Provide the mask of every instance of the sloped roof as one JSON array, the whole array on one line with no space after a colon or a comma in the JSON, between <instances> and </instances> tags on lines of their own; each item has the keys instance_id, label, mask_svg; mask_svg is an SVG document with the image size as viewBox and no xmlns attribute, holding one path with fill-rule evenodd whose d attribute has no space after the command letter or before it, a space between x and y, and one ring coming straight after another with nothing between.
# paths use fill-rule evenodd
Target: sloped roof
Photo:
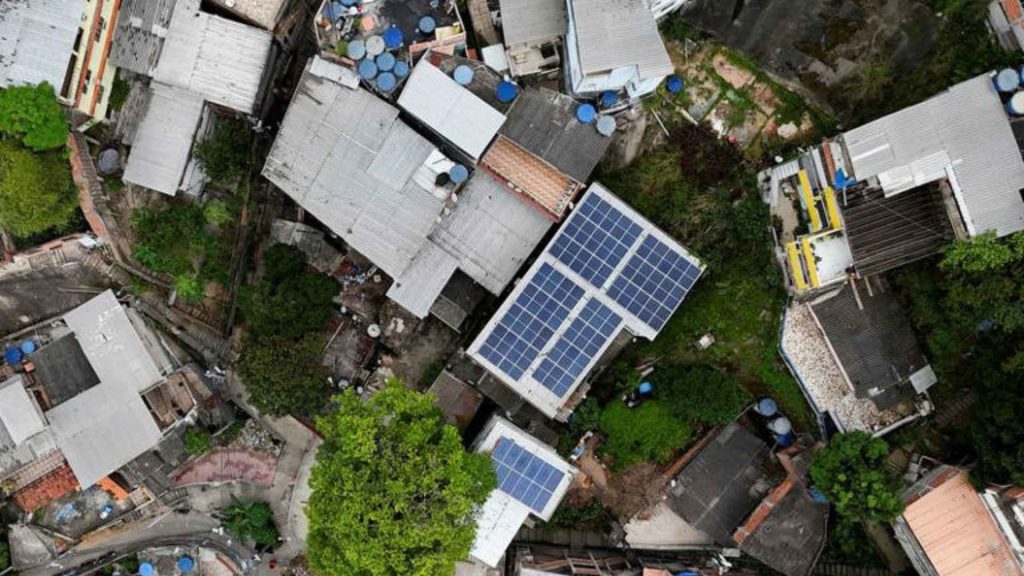
<instances>
[{"instance_id":1,"label":"sloped roof","mask_svg":"<svg viewBox=\"0 0 1024 576\"><path fill-rule=\"evenodd\" d=\"M602 73L620 68L634 66L638 68L640 78L652 78L671 74L674 69L662 40L654 15L643 0L569 0L572 7L571 13L574 21L582 70L584 74Z\"/></svg>"},{"instance_id":2,"label":"sloped roof","mask_svg":"<svg viewBox=\"0 0 1024 576\"><path fill-rule=\"evenodd\" d=\"M1007 576L1024 574L999 527L964 471L950 467L943 467L926 477L910 491L905 512L896 523L904 522L937 574L941 576Z\"/></svg>"},{"instance_id":3,"label":"sloped roof","mask_svg":"<svg viewBox=\"0 0 1024 576\"><path fill-rule=\"evenodd\" d=\"M288 0L210 0L216 5L235 14L244 19L269 31L273 31L282 12Z\"/></svg>"},{"instance_id":4,"label":"sloped roof","mask_svg":"<svg viewBox=\"0 0 1024 576\"><path fill-rule=\"evenodd\" d=\"M413 70L398 100L399 106L474 160L480 158L504 121L506 117L430 63L429 58L422 58Z\"/></svg>"},{"instance_id":5,"label":"sloped roof","mask_svg":"<svg viewBox=\"0 0 1024 576\"><path fill-rule=\"evenodd\" d=\"M177 0L121 0L114 36L117 40L111 44L111 62L118 67L143 75L151 75L157 64Z\"/></svg>"},{"instance_id":6,"label":"sloped roof","mask_svg":"<svg viewBox=\"0 0 1024 576\"><path fill-rule=\"evenodd\" d=\"M0 427L7 438L16 446L23 444L28 439L44 430L46 426L39 409L26 390L21 375L10 378L0 385Z\"/></svg>"},{"instance_id":7,"label":"sloped roof","mask_svg":"<svg viewBox=\"0 0 1024 576\"><path fill-rule=\"evenodd\" d=\"M0 88L15 85L49 83L58 94L62 89L85 5L85 0L4 0L0 5Z\"/></svg>"},{"instance_id":8,"label":"sloped roof","mask_svg":"<svg viewBox=\"0 0 1024 576\"><path fill-rule=\"evenodd\" d=\"M994 230L1001 236L1024 229L1024 202L1019 191L1024 188L1024 162L1005 110L989 75L985 74L953 86L933 98L844 133L842 138L853 167L854 177L860 181L877 176L886 190L899 191L953 174L956 185L959 189L957 200L963 211L968 230L972 235Z\"/></svg>"},{"instance_id":9,"label":"sloped roof","mask_svg":"<svg viewBox=\"0 0 1024 576\"><path fill-rule=\"evenodd\" d=\"M567 27L567 10L565 0L501 0L500 5L502 29L506 46L549 40L565 35Z\"/></svg>"},{"instance_id":10,"label":"sloped roof","mask_svg":"<svg viewBox=\"0 0 1024 576\"><path fill-rule=\"evenodd\" d=\"M123 177L124 181L173 196L177 191L190 158L194 139L203 113L204 103L201 95L154 81L148 89L148 100L146 112L135 134Z\"/></svg>"},{"instance_id":11,"label":"sloped roof","mask_svg":"<svg viewBox=\"0 0 1024 576\"><path fill-rule=\"evenodd\" d=\"M98 384L99 379L90 364L76 338L72 332L44 346L31 356L36 369L35 378L45 392L49 406L55 406Z\"/></svg>"},{"instance_id":12,"label":"sloped roof","mask_svg":"<svg viewBox=\"0 0 1024 576\"><path fill-rule=\"evenodd\" d=\"M264 30L199 11L199 0L178 0L153 78L160 82L193 92L212 102L245 113L253 112L268 62L272 43L272 35Z\"/></svg>"},{"instance_id":13,"label":"sloped roof","mask_svg":"<svg viewBox=\"0 0 1024 576\"><path fill-rule=\"evenodd\" d=\"M560 219L570 203L582 188L582 184L578 183L518 145L503 136L499 136L481 160L481 164L496 176L551 214L552 218Z\"/></svg>"},{"instance_id":14,"label":"sloped roof","mask_svg":"<svg viewBox=\"0 0 1024 576\"><path fill-rule=\"evenodd\" d=\"M828 504L815 501L809 494L802 482L790 477L775 489L758 507L747 524L752 531L741 540L739 549L787 576L807 576L811 574L826 543L829 508Z\"/></svg>"}]
</instances>

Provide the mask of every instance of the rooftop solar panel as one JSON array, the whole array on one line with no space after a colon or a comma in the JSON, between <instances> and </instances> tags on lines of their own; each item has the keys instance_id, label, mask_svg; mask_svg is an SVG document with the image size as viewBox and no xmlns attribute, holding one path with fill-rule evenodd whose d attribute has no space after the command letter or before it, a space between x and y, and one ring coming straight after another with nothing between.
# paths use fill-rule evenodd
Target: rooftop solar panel
<instances>
[{"instance_id":1,"label":"rooftop solar panel","mask_svg":"<svg viewBox=\"0 0 1024 576\"><path fill-rule=\"evenodd\" d=\"M550 248L550 253L597 288L601 288L627 253L642 231L642 227L597 195L589 195L566 224L564 231Z\"/></svg>"},{"instance_id":2,"label":"rooftop solar panel","mask_svg":"<svg viewBox=\"0 0 1024 576\"><path fill-rule=\"evenodd\" d=\"M512 378L519 380L583 296L585 291L545 262L522 291L480 348L481 355Z\"/></svg>"},{"instance_id":3,"label":"rooftop solar panel","mask_svg":"<svg viewBox=\"0 0 1024 576\"><path fill-rule=\"evenodd\" d=\"M564 476L563 472L549 464L508 438L503 437L499 440L492 453L492 460L498 480L498 488L502 491L531 508L536 514L541 514Z\"/></svg>"},{"instance_id":4,"label":"rooftop solar panel","mask_svg":"<svg viewBox=\"0 0 1024 576\"><path fill-rule=\"evenodd\" d=\"M699 277L701 269L687 258L653 236L648 235L608 290L608 295L647 325L658 331L662 328Z\"/></svg>"},{"instance_id":5,"label":"rooftop solar panel","mask_svg":"<svg viewBox=\"0 0 1024 576\"><path fill-rule=\"evenodd\" d=\"M557 341L533 375L534 379L560 397L565 395L597 354L604 348L606 343L614 336L623 319L595 298L588 301L577 318L573 320L566 332Z\"/></svg>"}]
</instances>

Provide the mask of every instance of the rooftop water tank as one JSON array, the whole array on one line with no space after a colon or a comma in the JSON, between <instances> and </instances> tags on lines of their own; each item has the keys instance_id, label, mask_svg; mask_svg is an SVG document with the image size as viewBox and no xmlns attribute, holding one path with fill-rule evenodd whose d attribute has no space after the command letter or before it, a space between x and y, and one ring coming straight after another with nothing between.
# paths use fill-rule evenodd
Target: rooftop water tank
<instances>
[{"instance_id":1,"label":"rooftop water tank","mask_svg":"<svg viewBox=\"0 0 1024 576\"><path fill-rule=\"evenodd\" d=\"M453 183L460 184L468 180L469 174L468 170L463 164L455 164L449 171L449 175Z\"/></svg>"},{"instance_id":2,"label":"rooftop water tank","mask_svg":"<svg viewBox=\"0 0 1024 576\"><path fill-rule=\"evenodd\" d=\"M518 89L515 84L507 81L501 81L496 88L496 96L499 101L504 102L512 102L518 96Z\"/></svg>"},{"instance_id":3,"label":"rooftop water tank","mask_svg":"<svg viewBox=\"0 0 1024 576\"><path fill-rule=\"evenodd\" d=\"M178 570L184 573L192 571L195 565L194 561L191 557L186 555L178 558L177 563Z\"/></svg>"},{"instance_id":4,"label":"rooftop water tank","mask_svg":"<svg viewBox=\"0 0 1024 576\"><path fill-rule=\"evenodd\" d=\"M778 411L778 407L776 401L769 397L764 397L758 401L755 407L755 412L766 417L772 417L776 415Z\"/></svg>"},{"instance_id":5,"label":"rooftop water tank","mask_svg":"<svg viewBox=\"0 0 1024 576\"><path fill-rule=\"evenodd\" d=\"M21 343L20 348L21 352L26 356L31 354L35 352L36 348L36 343L30 340L26 340Z\"/></svg>"},{"instance_id":6,"label":"rooftop water tank","mask_svg":"<svg viewBox=\"0 0 1024 576\"><path fill-rule=\"evenodd\" d=\"M406 77L409 73L409 66L406 62L402 61L397 61L392 71L392 72L396 77L401 78Z\"/></svg>"},{"instance_id":7,"label":"rooftop water tank","mask_svg":"<svg viewBox=\"0 0 1024 576\"><path fill-rule=\"evenodd\" d=\"M1015 70L1007 68L1000 71L995 78L995 85L998 91L1004 93L1010 93L1017 89L1020 85L1020 76Z\"/></svg>"},{"instance_id":8,"label":"rooftop water tank","mask_svg":"<svg viewBox=\"0 0 1024 576\"><path fill-rule=\"evenodd\" d=\"M606 115L599 115L596 126L598 132L604 136L609 137L616 131L616 122L613 117Z\"/></svg>"},{"instance_id":9,"label":"rooftop water tank","mask_svg":"<svg viewBox=\"0 0 1024 576\"><path fill-rule=\"evenodd\" d=\"M602 107L608 108L614 106L618 103L618 94L614 91L609 90L602 93L600 99Z\"/></svg>"},{"instance_id":10,"label":"rooftop water tank","mask_svg":"<svg viewBox=\"0 0 1024 576\"><path fill-rule=\"evenodd\" d=\"M418 29L421 33L428 34L433 33L436 28L436 21L432 16L426 15L419 19L418 25Z\"/></svg>"},{"instance_id":11,"label":"rooftop water tank","mask_svg":"<svg viewBox=\"0 0 1024 576\"><path fill-rule=\"evenodd\" d=\"M467 65L458 65L453 72L453 78L458 85L467 86L472 82L474 77L474 70Z\"/></svg>"},{"instance_id":12,"label":"rooftop water tank","mask_svg":"<svg viewBox=\"0 0 1024 576\"><path fill-rule=\"evenodd\" d=\"M366 41L366 50L368 55L375 57L383 53L385 49L385 43L383 38L378 35L372 35Z\"/></svg>"},{"instance_id":13,"label":"rooftop water tank","mask_svg":"<svg viewBox=\"0 0 1024 576\"><path fill-rule=\"evenodd\" d=\"M576 118L582 123L590 123L596 118L596 110L592 104L584 103L577 106L576 111Z\"/></svg>"},{"instance_id":14,"label":"rooftop water tank","mask_svg":"<svg viewBox=\"0 0 1024 576\"><path fill-rule=\"evenodd\" d=\"M395 88L397 84L397 80L391 72L383 72L376 78L376 86L381 92L388 93L392 92Z\"/></svg>"},{"instance_id":15,"label":"rooftop water tank","mask_svg":"<svg viewBox=\"0 0 1024 576\"><path fill-rule=\"evenodd\" d=\"M361 78L365 80L371 80L376 77L378 70L374 60L366 59L360 62L358 66L358 72Z\"/></svg>"},{"instance_id":16,"label":"rooftop water tank","mask_svg":"<svg viewBox=\"0 0 1024 576\"><path fill-rule=\"evenodd\" d=\"M1006 106L1007 112L1013 116L1024 116L1024 92L1017 92L1007 101Z\"/></svg>"},{"instance_id":17,"label":"rooftop water tank","mask_svg":"<svg viewBox=\"0 0 1024 576\"><path fill-rule=\"evenodd\" d=\"M154 567L151 563L147 562L143 562L139 564L138 573L142 576L153 576L155 572Z\"/></svg>"},{"instance_id":18,"label":"rooftop water tank","mask_svg":"<svg viewBox=\"0 0 1024 576\"><path fill-rule=\"evenodd\" d=\"M385 52L376 57L375 62L379 71L382 72L389 72L393 70L396 63L394 55L388 52Z\"/></svg>"},{"instance_id":19,"label":"rooftop water tank","mask_svg":"<svg viewBox=\"0 0 1024 576\"><path fill-rule=\"evenodd\" d=\"M12 365L19 363L23 357L23 353L19 348L15 347L7 347L4 353L4 359L7 364Z\"/></svg>"},{"instance_id":20,"label":"rooftop water tank","mask_svg":"<svg viewBox=\"0 0 1024 576\"><path fill-rule=\"evenodd\" d=\"M666 87L669 92L673 94L677 94L683 91L684 86L684 82L682 78L677 75L673 74L668 77L666 81Z\"/></svg>"},{"instance_id":21,"label":"rooftop water tank","mask_svg":"<svg viewBox=\"0 0 1024 576\"><path fill-rule=\"evenodd\" d=\"M348 57L354 60L360 60L366 56L366 50L365 43L361 40L354 40L349 42L346 48L346 53Z\"/></svg>"},{"instance_id":22,"label":"rooftop water tank","mask_svg":"<svg viewBox=\"0 0 1024 576\"><path fill-rule=\"evenodd\" d=\"M393 26L384 31L383 36L385 44L388 48L398 48L403 44L404 40L403 33L399 28Z\"/></svg>"}]
</instances>

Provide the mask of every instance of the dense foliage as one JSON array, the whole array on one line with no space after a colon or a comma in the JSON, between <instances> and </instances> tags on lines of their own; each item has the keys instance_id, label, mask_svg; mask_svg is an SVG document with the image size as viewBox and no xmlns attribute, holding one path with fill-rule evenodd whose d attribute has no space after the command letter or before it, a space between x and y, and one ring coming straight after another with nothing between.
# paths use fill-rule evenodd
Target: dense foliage
<instances>
[{"instance_id":1,"label":"dense foliage","mask_svg":"<svg viewBox=\"0 0 1024 576\"><path fill-rule=\"evenodd\" d=\"M220 118L211 137L197 144L195 153L206 174L213 182L230 185L236 183L248 170L252 136L250 128L244 119L233 118Z\"/></svg>"},{"instance_id":2,"label":"dense foliage","mask_svg":"<svg viewBox=\"0 0 1024 576\"><path fill-rule=\"evenodd\" d=\"M257 550L266 551L275 548L279 539L279 533L274 521L272 508L268 504L261 502L244 502L236 500L233 504L220 512L220 517L227 531L233 536L243 542L250 542L256 545Z\"/></svg>"},{"instance_id":3,"label":"dense foliage","mask_svg":"<svg viewBox=\"0 0 1024 576\"><path fill-rule=\"evenodd\" d=\"M0 133L15 138L19 138L24 146L36 151L49 150L64 147L69 131L68 124L57 100L53 87L46 83L33 86L13 86L0 91Z\"/></svg>"},{"instance_id":4,"label":"dense foliage","mask_svg":"<svg viewBox=\"0 0 1024 576\"><path fill-rule=\"evenodd\" d=\"M899 482L887 467L888 446L883 440L875 438L864 432L857 431L833 437L829 445L817 454L810 471L810 475L816 486L831 501L841 518L877 522L889 522L902 513L903 505L898 493Z\"/></svg>"},{"instance_id":5,"label":"dense foliage","mask_svg":"<svg viewBox=\"0 0 1024 576\"><path fill-rule=\"evenodd\" d=\"M655 392L666 401L677 416L706 425L718 425L735 419L751 399L750 395L738 385L734 378L705 365L700 366L670 366L657 368L650 378L655 387Z\"/></svg>"},{"instance_id":6,"label":"dense foliage","mask_svg":"<svg viewBox=\"0 0 1024 576\"><path fill-rule=\"evenodd\" d=\"M448 576L453 573L455 562L466 558L475 535L474 508L483 503L497 483L488 457L466 452L456 428L444 424L441 412L435 407L433 397L410 390L393 381L388 387L365 401L349 391L336 398L337 408L316 421L324 440L318 452L311 479L312 492L307 508L310 524L308 557L312 569L322 576L389 576L393 575Z\"/></svg>"},{"instance_id":7,"label":"dense foliage","mask_svg":"<svg viewBox=\"0 0 1024 576\"><path fill-rule=\"evenodd\" d=\"M174 276L174 284L180 297L192 303L202 298L204 282L215 278L218 274L220 245L218 238L207 225L202 208L191 204L176 203L162 210L139 209L133 215L133 227L137 236L132 255L138 262L153 270Z\"/></svg>"},{"instance_id":8,"label":"dense foliage","mask_svg":"<svg viewBox=\"0 0 1024 576\"><path fill-rule=\"evenodd\" d=\"M185 433L184 438L184 443L186 452L191 455L201 455L212 451L212 439L210 434L200 429L193 427L189 427Z\"/></svg>"},{"instance_id":9,"label":"dense foliage","mask_svg":"<svg viewBox=\"0 0 1024 576\"><path fill-rule=\"evenodd\" d=\"M17 236L25 237L50 229L63 227L70 221L77 207L77 198L67 162L55 153L34 153L11 141L0 140L0 226Z\"/></svg>"},{"instance_id":10,"label":"dense foliage","mask_svg":"<svg viewBox=\"0 0 1024 576\"><path fill-rule=\"evenodd\" d=\"M0 541L0 570L4 570L10 565L10 561L9 550L8 545L6 541Z\"/></svg>"},{"instance_id":11,"label":"dense foliage","mask_svg":"<svg viewBox=\"0 0 1024 576\"><path fill-rule=\"evenodd\" d=\"M290 414L309 416L317 414L325 405L330 389L326 371L320 364L324 343L318 334L310 334L297 341L278 336L267 336L248 339L237 367L247 390L249 403L262 412L274 416L282 416Z\"/></svg>"},{"instance_id":12,"label":"dense foliage","mask_svg":"<svg viewBox=\"0 0 1024 576\"><path fill-rule=\"evenodd\" d=\"M630 408L620 401L613 401L606 406L600 416L600 427L606 438L602 449L611 457L614 468L620 470L648 461L667 462L676 451L684 446L691 440L693 431L691 425L676 416L668 404L662 401L648 401L635 408Z\"/></svg>"},{"instance_id":13,"label":"dense foliage","mask_svg":"<svg viewBox=\"0 0 1024 576\"><path fill-rule=\"evenodd\" d=\"M264 279L255 286L248 287L243 291L241 302L243 315L250 325L251 331L256 336L279 336L295 340L308 333L321 330L332 314L332 298L339 292L336 282L327 276L308 271L305 256L297 248L281 244L276 244L267 249L264 257L265 265Z\"/></svg>"}]
</instances>

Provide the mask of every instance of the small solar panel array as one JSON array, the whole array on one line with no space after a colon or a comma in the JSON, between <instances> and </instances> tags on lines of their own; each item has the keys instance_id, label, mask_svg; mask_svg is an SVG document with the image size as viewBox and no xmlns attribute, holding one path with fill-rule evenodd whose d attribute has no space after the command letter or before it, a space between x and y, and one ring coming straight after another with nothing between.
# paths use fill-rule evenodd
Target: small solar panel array
<instances>
[{"instance_id":1,"label":"small solar panel array","mask_svg":"<svg viewBox=\"0 0 1024 576\"><path fill-rule=\"evenodd\" d=\"M502 437L498 442L491 455L500 490L531 508L536 514L541 515L565 475L562 471L551 465L508 438Z\"/></svg>"},{"instance_id":2,"label":"small solar panel array","mask_svg":"<svg viewBox=\"0 0 1024 576\"><path fill-rule=\"evenodd\" d=\"M630 210L621 209L607 192L594 185L541 258L536 272L517 294L505 312L481 338L477 354L514 381L522 381L533 366L532 378L560 399L568 394L623 326L641 323L655 333L661 330L701 274L701 266L683 250L655 232L652 226Z\"/></svg>"}]
</instances>

